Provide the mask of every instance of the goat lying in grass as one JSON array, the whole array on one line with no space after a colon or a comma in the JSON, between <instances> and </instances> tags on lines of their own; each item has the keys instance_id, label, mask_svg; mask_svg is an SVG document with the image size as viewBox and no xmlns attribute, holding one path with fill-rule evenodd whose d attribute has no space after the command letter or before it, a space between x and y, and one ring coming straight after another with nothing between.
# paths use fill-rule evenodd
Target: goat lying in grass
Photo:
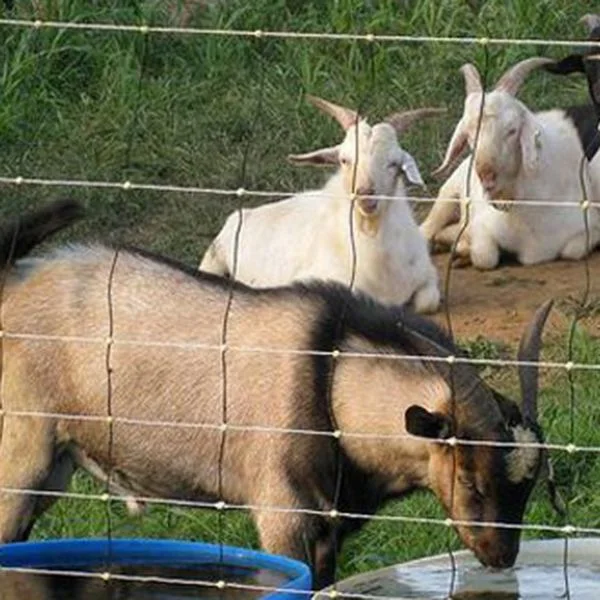
<instances>
[{"instance_id":1,"label":"goat lying in grass","mask_svg":"<svg viewBox=\"0 0 600 600\"><path fill-rule=\"evenodd\" d=\"M25 257L46 236L70 223L78 213L71 204L52 206L25 217L0 235L0 263L5 283L2 296L3 338L0 463L0 543L26 539L37 517L58 498L43 492L65 490L76 467L85 469L118 494L250 506L263 549L308 561L314 569L316 588L332 583L336 555L345 537L366 522L352 514L372 515L387 500L424 488L431 490L453 520L463 541L486 566L509 567L516 559L524 510L546 457L537 418L537 368L521 366L522 402L520 406L490 388L471 365L447 360L460 352L437 325L401 307L388 307L336 283L297 284L279 289L256 289L197 271L140 250L71 245L48 252L38 260ZM523 361L538 360L542 328L550 308L549 302L539 310L522 339L518 358ZM389 360L390 353L410 356L411 360ZM227 373L225 398L223 394L224 363ZM446 444L447 438L470 441Z\"/></svg>"},{"instance_id":2,"label":"goat lying in grass","mask_svg":"<svg viewBox=\"0 0 600 600\"><path fill-rule=\"evenodd\" d=\"M522 264L535 264L560 258L578 260L587 255L600 241L600 217L595 203L600 197L600 159L596 156L589 165L586 160L573 113L560 109L534 113L514 97L529 72L554 61L544 58L531 58L516 64L503 75L492 91L484 93L476 66L465 64L461 69L466 85L464 113L453 133L444 160L437 173L444 173L468 146L474 154L464 160L442 187L431 211L420 228L427 240L453 243L466 221L467 213L465 199L469 186L470 210L469 221L460 251L469 254L472 264L479 268L492 269L498 265L501 250L513 253ZM587 207L587 225L581 206L560 206L564 202L580 203L584 197L581 178L590 203ZM449 225L458 216L456 203L444 202L442 198L457 198L461 200L459 222ZM595 119L594 110L590 105L578 115L585 119ZM496 200L515 200L502 205L493 205ZM473 166L468 187L469 163L472 159ZM476 138L483 101L482 117L477 142ZM541 201L551 205L535 205Z\"/></svg>"},{"instance_id":3,"label":"goat lying in grass","mask_svg":"<svg viewBox=\"0 0 600 600\"><path fill-rule=\"evenodd\" d=\"M437 273L429 255L427 245L418 228L407 200L402 175L418 185L423 183L415 159L398 145L397 136L418 119L439 114L443 110L428 108L393 114L384 121L371 126L354 111L314 97L308 97L313 104L336 119L347 133L339 145L289 157L297 165L337 165L337 169L322 189L305 192L281 201L232 213L202 259L200 270L231 277L254 287L267 287L287 284L293 281L314 279L335 280L371 295L384 303L401 304L410 302L417 312L435 312L440 302ZM353 252L349 218L352 217L356 256L355 277L352 282ZM240 217L241 225L236 245L236 238Z\"/></svg>"}]
</instances>

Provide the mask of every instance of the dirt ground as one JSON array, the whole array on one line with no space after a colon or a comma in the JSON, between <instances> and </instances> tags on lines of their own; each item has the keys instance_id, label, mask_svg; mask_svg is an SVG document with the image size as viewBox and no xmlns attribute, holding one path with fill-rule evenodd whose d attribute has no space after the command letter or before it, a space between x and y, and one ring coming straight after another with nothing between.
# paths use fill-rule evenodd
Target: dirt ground
<instances>
[{"instance_id":1,"label":"dirt ground","mask_svg":"<svg viewBox=\"0 0 600 600\"><path fill-rule=\"evenodd\" d=\"M482 335L492 340L499 341L513 345L518 341L524 327L537 307L549 298L554 298L559 311L555 311L548 325L555 331L564 329L572 319L572 308L584 295L586 283L585 261L573 262L557 261L550 263L532 266L508 264L491 271L479 271L470 266L463 268L453 268L450 280L449 307L453 331L456 338L469 339ZM590 287L589 300L599 305L582 323L591 335L600 336L600 252L596 252L588 259ZM440 254L433 257L440 276L440 284L443 291L449 254ZM442 325L447 326L446 312L444 308L433 318Z\"/></svg>"}]
</instances>

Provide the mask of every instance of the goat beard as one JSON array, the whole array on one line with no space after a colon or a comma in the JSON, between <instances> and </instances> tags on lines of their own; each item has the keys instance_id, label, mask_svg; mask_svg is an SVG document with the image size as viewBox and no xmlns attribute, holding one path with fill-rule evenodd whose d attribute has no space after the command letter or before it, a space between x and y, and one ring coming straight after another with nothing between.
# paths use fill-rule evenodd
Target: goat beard
<instances>
[{"instance_id":1,"label":"goat beard","mask_svg":"<svg viewBox=\"0 0 600 600\"><path fill-rule=\"evenodd\" d=\"M490 200L490 204L496 209L503 212L507 213L511 211L515 204L512 199L504 198L501 196L496 199Z\"/></svg>"},{"instance_id":2,"label":"goat beard","mask_svg":"<svg viewBox=\"0 0 600 600\"><path fill-rule=\"evenodd\" d=\"M378 210L379 206L378 200L370 199L366 199L357 201L356 214L359 230L364 234L370 237L374 237L379 230L381 218L381 211Z\"/></svg>"},{"instance_id":3,"label":"goat beard","mask_svg":"<svg viewBox=\"0 0 600 600\"><path fill-rule=\"evenodd\" d=\"M496 209L503 212L510 212L514 208L515 204L513 201L514 199L514 191L510 188L503 187L499 188L494 194L492 199L491 195L489 200L491 205Z\"/></svg>"}]
</instances>

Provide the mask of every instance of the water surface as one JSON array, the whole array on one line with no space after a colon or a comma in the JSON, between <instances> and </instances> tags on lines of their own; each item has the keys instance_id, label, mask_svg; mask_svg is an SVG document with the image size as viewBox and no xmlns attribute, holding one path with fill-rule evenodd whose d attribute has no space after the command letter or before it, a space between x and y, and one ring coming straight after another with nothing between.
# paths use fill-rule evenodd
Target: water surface
<instances>
[{"instance_id":1,"label":"water surface","mask_svg":"<svg viewBox=\"0 0 600 600\"><path fill-rule=\"evenodd\" d=\"M562 567L542 565L529 564L502 571L495 571L477 566L457 570L452 590L452 577L450 569L439 565L429 566L396 567L376 576L352 583L351 589L338 587L343 592L409 599L432 600L445 600L449 597L455 600L555 600L569 598L573 600L600 600L600 566L568 566L568 584L569 596L566 595L565 575Z\"/></svg>"},{"instance_id":2,"label":"water surface","mask_svg":"<svg viewBox=\"0 0 600 600\"><path fill-rule=\"evenodd\" d=\"M115 580L105 581L98 577L87 577L83 576L34 574L6 571L0 571L0 600L185 600L193 598L213 598L217 600L251 600L266 595L268 591L230 588L219 590L214 586ZM130 565L113 566L112 573L144 577L156 577L164 579L177 579L188 583L198 579L204 582L216 583L221 580L231 583L275 588L284 584L289 580L286 575L271 570L206 564L197 566L175 566L171 567ZM65 567L65 570L84 571L79 568Z\"/></svg>"}]
</instances>

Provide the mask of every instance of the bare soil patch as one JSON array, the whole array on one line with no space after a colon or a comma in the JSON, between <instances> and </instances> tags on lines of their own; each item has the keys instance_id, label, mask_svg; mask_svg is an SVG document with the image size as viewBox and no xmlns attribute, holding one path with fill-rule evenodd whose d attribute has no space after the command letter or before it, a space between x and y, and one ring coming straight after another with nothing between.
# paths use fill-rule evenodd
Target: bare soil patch
<instances>
[{"instance_id":1,"label":"bare soil patch","mask_svg":"<svg viewBox=\"0 0 600 600\"><path fill-rule=\"evenodd\" d=\"M555 311L549 324L551 328L565 329L572 319L573 308L583 296L586 288L586 261L570 262L564 260L532 266L508 264L491 271L479 271L471 266L464 268L453 268L451 272L448 303L453 332L458 339L475 338L480 335L512 345L518 341L523 330L537 307L549 298L554 298L560 311ZM588 259L590 289L589 298L591 302L599 305L582 322L591 335L600 336L600 252L595 252ZM449 258L449 254L434 255L434 261L439 271L441 285L443 290ZM443 326L447 325L446 310L442 309L433 319Z\"/></svg>"}]
</instances>

